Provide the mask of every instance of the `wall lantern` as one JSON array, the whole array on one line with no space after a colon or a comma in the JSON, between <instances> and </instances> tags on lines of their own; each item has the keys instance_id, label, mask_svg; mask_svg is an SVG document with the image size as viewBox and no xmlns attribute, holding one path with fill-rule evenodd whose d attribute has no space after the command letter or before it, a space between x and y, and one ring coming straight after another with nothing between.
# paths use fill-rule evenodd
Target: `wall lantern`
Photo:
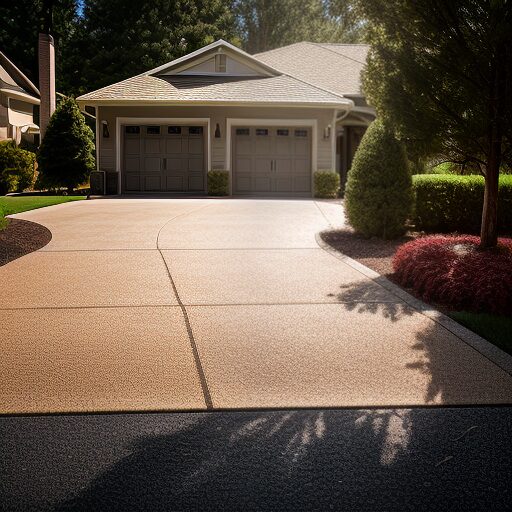
<instances>
[{"instance_id":1,"label":"wall lantern","mask_svg":"<svg viewBox=\"0 0 512 512\"><path fill-rule=\"evenodd\" d=\"M218 122L216 125L215 132L215 138L221 138L220 126Z\"/></svg>"},{"instance_id":2,"label":"wall lantern","mask_svg":"<svg viewBox=\"0 0 512 512\"><path fill-rule=\"evenodd\" d=\"M324 130L323 137L324 135L324 139L326 139L330 138L331 132L331 125L327 125Z\"/></svg>"},{"instance_id":3,"label":"wall lantern","mask_svg":"<svg viewBox=\"0 0 512 512\"><path fill-rule=\"evenodd\" d=\"M109 138L109 133L108 124L106 120L102 120L104 121L101 121L102 125L102 132L103 138Z\"/></svg>"}]
</instances>

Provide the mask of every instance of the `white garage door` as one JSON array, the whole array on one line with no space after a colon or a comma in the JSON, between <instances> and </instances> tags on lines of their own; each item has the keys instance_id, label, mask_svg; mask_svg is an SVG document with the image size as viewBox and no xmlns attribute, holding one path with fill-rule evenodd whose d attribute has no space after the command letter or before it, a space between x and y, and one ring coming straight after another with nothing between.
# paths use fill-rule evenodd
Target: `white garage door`
<instances>
[{"instance_id":1,"label":"white garage door","mask_svg":"<svg viewBox=\"0 0 512 512\"><path fill-rule=\"evenodd\" d=\"M123 192L205 192L205 167L204 130L202 126L196 126L152 125L148 126L138 125L128 125L124 127L124 141Z\"/></svg>"},{"instance_id":2,"label":"white garage door","mask_svg":"<svg viewBox=\"0 0 512 512\"><path fill-rule=\"evenodd\" d=\"M233 142L233 193L238 195L285 196L311 196L311 128L305 127L254 127L248 126L233 128L232 138Z\"/></svg>"}]
</instances>

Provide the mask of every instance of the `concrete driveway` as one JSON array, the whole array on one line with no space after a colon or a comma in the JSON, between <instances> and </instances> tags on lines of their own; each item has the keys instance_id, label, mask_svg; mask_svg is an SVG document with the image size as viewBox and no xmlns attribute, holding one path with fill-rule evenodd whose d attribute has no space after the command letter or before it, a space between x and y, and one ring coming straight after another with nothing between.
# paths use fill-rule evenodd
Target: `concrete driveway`
<instances>
[{"instance_id":1,"label":"concrete driveway","mask_svg":"<svg viewBox=\"0 0 512 512\"><path fill-rule=\"evenodd\" d=\"M317 244L315 234L343 221L340 204L302 200L184 199L106 199L65 204L16 215L49 227L54 237L45 248L0 267L3 305L0 311L0 413L32 413L100 411L191 410L247 408L407 406L450 404L500 404L512 402L512 381L508 359L489 349L481 350L459 333L455 334L347 261L335 257Z\"/></svg>"}]
</instances>

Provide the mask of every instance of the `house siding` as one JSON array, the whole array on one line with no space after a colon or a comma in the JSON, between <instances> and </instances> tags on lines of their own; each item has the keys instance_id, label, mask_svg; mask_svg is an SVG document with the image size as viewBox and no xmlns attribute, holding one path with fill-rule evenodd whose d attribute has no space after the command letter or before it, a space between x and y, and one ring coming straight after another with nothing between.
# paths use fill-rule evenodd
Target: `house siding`
<instances>
[{"instance_id":1,"label":"house siding","mask_svg":"<svg viewBox=\"0 0 512 512\"><path fill-rule=\"evenodd\" d=\"M334 169L331 138L324 138L324 130L328 125L332 125L334 109L270 107L223 107L193 106L135 106L131 107L111 106L100 106L97 111L100 130L102 121L107 121L110 137L105 139L100 131L98 138L99 169L109 171L116 171L118 167L116 160L116 118L121 117L162 118L210 118L211 169L227 169L226 156L226 118L253 119L283 119L284 126L287 120L300 119L316 120L318 125L317 136L317 159L316 163L318 169ZM215 138L215 128L218 123L221 133L221 138Z\"/></svg>"}]
</instances>

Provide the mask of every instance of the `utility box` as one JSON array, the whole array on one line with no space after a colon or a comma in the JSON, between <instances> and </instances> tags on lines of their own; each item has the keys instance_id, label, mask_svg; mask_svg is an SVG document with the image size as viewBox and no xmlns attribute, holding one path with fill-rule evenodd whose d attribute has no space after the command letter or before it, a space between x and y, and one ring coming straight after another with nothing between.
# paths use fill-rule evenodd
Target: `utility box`
<instances>
[{"instance_id":1,"label":"utility box","mask_svg":"<svg viewBox=\"0 0 512 512\"><path fill-rule=\"evenodd\" d=\"M119 193L118 190L118 178L119 176L117 172L113 172L107 171L106 174L106 194L109 195L116 195Z\"/></svg>"},{"instance_id":2,"label":"utility box","mask_svg":"<svg viewBox=\"0 0 512 512\"><path fill-rule=\"evenodd\" d=\"M105 195L105 171L94 171L90 173L90 195Z\"/></svg>"}]
</instances>

